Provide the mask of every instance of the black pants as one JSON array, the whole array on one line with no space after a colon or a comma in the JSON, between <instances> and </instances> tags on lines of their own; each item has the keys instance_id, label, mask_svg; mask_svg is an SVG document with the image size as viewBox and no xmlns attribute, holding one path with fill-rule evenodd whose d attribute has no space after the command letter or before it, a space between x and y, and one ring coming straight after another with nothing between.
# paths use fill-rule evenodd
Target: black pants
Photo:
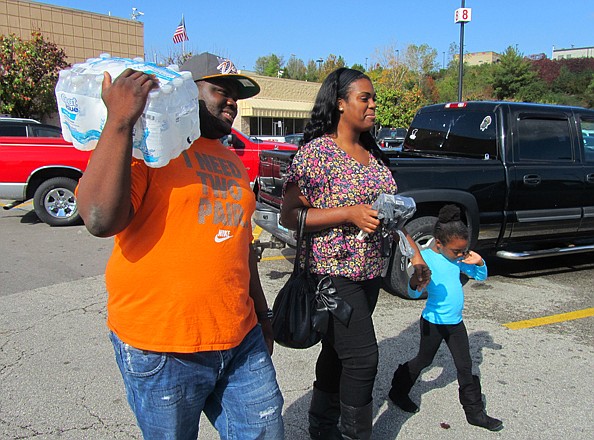
<instances>
[{"instance_id":1,"label":"black pants","mask_svg":"<svg viewBox=\"0 0 594 440\"><path fill-rule=\"evenodd\" d=\"M458 382L460 387L473 383L472 370L472 362L470 354L468 335L463 321L454 325L446 325L434 324L422 318L420 320L420 330L421 335L419 352L416 357L408 362L409 371L413 382L419 376L422 370L431 364L438 349L444 339L454 360L457 371Z\"/></svg>"},{"instance_id":2,"label":"black pants","mask_svg":"<svg viewBox=\"0 0 594 440\"><path fill-rule=\"evenodd\" d=\"M380 278L364 281L354 281L341 277L333 277L332 281L337 291L338 295L351 305L353 310L348 327L341 323L331 315L327 333L322 340L322 348L316 364L316 388L329 393L339 393L341 402L349 406L358 407L366 406L372 399L372 392L378 365L378 347L372 319L372 314L375 308L379 294L380 284Z\"/></svg>"}]
</instances>

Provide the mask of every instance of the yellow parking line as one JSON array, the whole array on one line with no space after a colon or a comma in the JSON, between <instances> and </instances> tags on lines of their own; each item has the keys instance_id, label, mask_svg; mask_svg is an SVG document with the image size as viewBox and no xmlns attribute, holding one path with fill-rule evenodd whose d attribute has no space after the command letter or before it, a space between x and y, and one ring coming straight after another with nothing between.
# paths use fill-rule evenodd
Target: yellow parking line
<instances>
[{"instance_id":1,"label":"yellow parking line","mask_svg":"<svg viewBox=\"0 0 594 440\"><path fill-rule=\"evenodd\" d=\"M263 232L262 228L257 225L254 228L252 233L253 233L254 240L257 240L262 232Z\"/></svg>"},{"instance_id":2,"label":"yellow parking line","mask_svg":"<svg viewBox=\"0 0 594 440\"><path fill-rule=\"evenodd\" d=\"M294 256L288 256L290 257L282 256L275 256L271 257L265 257L260 260L263 261L268 261L285 260L290 260L294 259Z\"/></svg>"},{"instance_id":3,"label":"yellow parking line","mask_svg":"<svg viewBox=\"0 0 594 440\"><path fill-rule=\"evenodd\" d=\"M584 318L594 316L594 307L581 310L537 318L528 320L520 321L503 324L504 326L513 330L528 328L550 324Z\"/></svg>"},{"instance_id":4,"label":"yellow parking line","mask_svg":"<svg viewBox=\"0 0 594 440\"><path fill-rule=\"evenodd\" d=\"M21 208L34 205L32 200L27 200L29 201L26 201L17 205L15 205L15 208ZM0 206L3 207L9 204L7 203L2 203Z\"/></svg>"}]
</instances>

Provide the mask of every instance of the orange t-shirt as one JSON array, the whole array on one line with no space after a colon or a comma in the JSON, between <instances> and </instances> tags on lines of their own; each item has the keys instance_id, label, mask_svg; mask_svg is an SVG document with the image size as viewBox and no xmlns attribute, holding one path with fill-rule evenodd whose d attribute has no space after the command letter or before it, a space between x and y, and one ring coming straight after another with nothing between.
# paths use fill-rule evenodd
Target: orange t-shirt
<instances>
[{"instance_id":1,"label":"orange t-shirt","mask_svg":"<svg viewBox=\"0 0 594 440\"><path fill-rule=\"evenodd\" d=\"M163 168L149 168L142 161L132 160L132 198L135 214L129 226L115 237L114 248L106 269L106 282L108 293L108 326L123 341L137 348L154 351L187 353L214 350L223 350L236 347L257 323L252 300L249 294L249 247L252 239L251 218L255 208L255 198L245 169L238 157L216 140L200 138L187 150Z\"/></svg>"}]
</instances>

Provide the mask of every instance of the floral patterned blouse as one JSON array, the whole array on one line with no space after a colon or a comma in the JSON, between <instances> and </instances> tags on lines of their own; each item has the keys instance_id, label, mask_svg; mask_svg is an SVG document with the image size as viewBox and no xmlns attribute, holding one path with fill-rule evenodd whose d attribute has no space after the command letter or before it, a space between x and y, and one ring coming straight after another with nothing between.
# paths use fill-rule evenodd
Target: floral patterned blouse
<instances>
[{"instance_id":1,"label":"floral patterned blouse","mask_svg":"<svg viewBox=\"0 0 594 440\"><path fill-rule=\"evenodd\" d=\"M380 162L371 154L368 166L361 164L337 146L334 140L328 136L322 136L311 141L302 147L296 154L289 168L286 183L296 183L302 194L314 208L331 208L373 203L381 193L396 194L397 186L389 169ZM372 279L381 275L382 270L387 262L380 252L380 238L377 232L368 236L363 240L355 239L360 230L355 224L345 224L312 233L312 241L310 269L313 273L345 277L355 281Z\"/></svg>"}]
</instances>

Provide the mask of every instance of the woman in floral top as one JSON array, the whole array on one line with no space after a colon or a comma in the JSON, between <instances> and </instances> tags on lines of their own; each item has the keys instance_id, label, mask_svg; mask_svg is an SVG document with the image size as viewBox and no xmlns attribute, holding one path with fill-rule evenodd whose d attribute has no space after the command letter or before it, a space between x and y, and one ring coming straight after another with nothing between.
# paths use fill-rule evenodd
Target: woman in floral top
<instances>
[{"instance_id":1,"label":"woman in floral top","mask_svg":"<svg viewBox=\"0 0 594 440\"><path fill-rule=\"evenodd\" d=\"M304 146L297 152L289 169L281 213L281 222L289 228L297 229L297 212L303 207L309 207L306 220L306 231L312 233L311 271L319 276L330 275L338 295L352 306L353 310L349 324L345 325L331 316L327 334L322 338L322 348L316 364L316 377L309 414L309 431L312 439L369 439L372 431L372 392L378 364L378 348L371 316L378 298L382 271L387 261L381 255L380 236L374 233L380 222L377 217L378 212L370 206L381 193L395 194L397 188L384 156L377 146L370 132L375 123L376 95L370 79L358 70L340 68L330 74L322 85L316 99L310 121L304 131ZM429 281L430 273L413 240L407 237L416 252L412 260L420 285L424 287ZM367 237L361 240L356 238L360 231L367 233ZM340 416L342 434L337 425Z\"/></svg>"}]
</instances>

